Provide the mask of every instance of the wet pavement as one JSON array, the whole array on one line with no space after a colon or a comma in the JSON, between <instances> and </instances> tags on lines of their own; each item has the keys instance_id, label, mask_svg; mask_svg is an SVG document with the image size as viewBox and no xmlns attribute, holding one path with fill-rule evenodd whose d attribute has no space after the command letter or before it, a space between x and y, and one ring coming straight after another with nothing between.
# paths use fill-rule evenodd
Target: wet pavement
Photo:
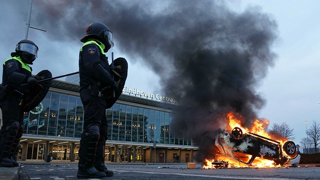
<instances>
[{"instance_id":1,"label":"wet pavement","mask_svg":"<svg viewBox=\"0 0 320 180\"><path fill-rule=\"evenodd\" d=\"M320 180L320 167L273 168L260 168L262 169L254 168L232 169L221 169L205 170L200 168L200 164L197 164L197 169L186 169L186 164L112 164L106 166L116 174L112 177L102 179L127 180L127 179L138 180L150 180L163 179L167 180L198 179L213 179L217 180L219 179L228 180L241 179L260 180L264 179L269 180L273 179L274 180L280 179L284 180L305 179L312 180L310 179ZM61 163L39 164L34 164L28 163L21 166L20 180L39 180L52 179L56 180L71 179L76 179L77 169L77 163Z\"/></svg>"}]
</instances>

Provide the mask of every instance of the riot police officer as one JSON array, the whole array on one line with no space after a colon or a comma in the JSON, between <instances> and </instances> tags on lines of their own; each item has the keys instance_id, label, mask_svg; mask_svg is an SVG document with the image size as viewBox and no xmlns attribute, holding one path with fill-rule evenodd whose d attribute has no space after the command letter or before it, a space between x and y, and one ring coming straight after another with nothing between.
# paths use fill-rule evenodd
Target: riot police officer
<instances>
[{"instance_id":1,"label":"riot police officer","mask_svg":"<svg viewBox=\"0 0 320 180\"><path fill-rule=\"evenodd\" d=\"M29 94L30 90L34 88L39 86L37 79L36 79L31 76L32 68L28 65L33 64L33 61L37 58L38 47L35 43L30 40L21 40L16 47L15 52L11 53L12 57L6 60L3 65L3 75L0 98L0 105L2 110L3 118L3 125L0 132L0 166L5 167L13 167L18 166L18 164L13 157L18 147L19 141L24 131L23 118L24 113L23 108L23 101L25 97ZM22 86L22 84L27 84L26 86Z\"/></svg>"},{"instance_id":2,"label":"riot police officer","mask_svg":"<svg viewBox=\"0 0 320 180\"><path fill-rule=\"evenodd\" d=\"M84 43L80 51L79 60L80 82L80 95L84 108L84 129L81 136L80 145L78 171L77 178L100 178L106 176L111 177L114 173L105 167L104 160L105 153L104 151L105 143L107 139L107 132L108 128L105 113L106 109L112 106L119 97L122 92L127 75L127 61L123 58L119 58L114 61L114 65L109 65L108 60L105 54L114 44L112 38L112 33L106 25L102 23L97 22L89 25L86 29L86 36L80 40Z\"/></svg>"}]
</instances>

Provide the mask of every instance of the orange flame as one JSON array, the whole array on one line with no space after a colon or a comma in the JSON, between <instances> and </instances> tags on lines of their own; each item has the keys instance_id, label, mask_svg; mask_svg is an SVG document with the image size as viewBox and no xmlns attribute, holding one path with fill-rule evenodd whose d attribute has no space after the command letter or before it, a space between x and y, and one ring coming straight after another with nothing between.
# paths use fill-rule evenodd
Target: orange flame
<instances>
[{"instance_id":1,"label":"orange flame","mask_svg":"<svg viewBox=\"0 0 320 180\"><path fill-rule=\"evenodd\" d=\"M240 119L237 119L234 113L232 112L231 112L227 114L226 123L227 125L226 130L230 132L230 131L236 127L240 127L244 134L247 133L252 133L274 140L281 142L281 147L287 140L288 139L283 139L272 137L266 131L267 128L270 123L267 119L260 120L256 119L254 121L250 127L243 127ZM221 156L217 155L216 160L216 161L212 159L212 160L205 159L205 162L203 166L204 169L215 169L214 163L218 161L224 161L228 162L230 168L231 167L237 168L240 167L249 167L250 165L241 162L229 157ZM280 165L275 165L274 161L270 160L264 159L258 157L252 162L251 167L259 168L274 167L280 167ZM239 159L244 162L248 162L248 161L251 157L251 155L235 152L234 154L237 159ZM239 115L238 116L239 118L243 118ZM286 155L284 151L282 151L285 155Z\"/></svg>"}]
</instances>

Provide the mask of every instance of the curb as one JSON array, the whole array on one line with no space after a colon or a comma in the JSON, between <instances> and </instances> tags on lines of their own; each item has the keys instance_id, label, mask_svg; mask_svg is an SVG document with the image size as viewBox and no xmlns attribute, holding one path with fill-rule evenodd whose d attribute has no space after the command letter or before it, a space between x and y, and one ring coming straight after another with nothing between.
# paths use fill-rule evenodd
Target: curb
<instances>
[{"instance_id":1,"label":"curb","mask_svg":"<svg viewBox=\"0 0 320 180\"><path fill-rule=\"evenodd\" d=\"M298 167L320 167L320 164L297 164Z\"/></svg>"},{"instance_id":2,"label":"curb","mask_svg":"<svg viewBox=\"0 0 320 180\"><path fill-rule=\"evenodd\" d=\"M21 167L19 165L18 167L14 167L8 168L4 167L0 167L0 180L19 180L20 172Z\"/></svg>"}]
</instances>

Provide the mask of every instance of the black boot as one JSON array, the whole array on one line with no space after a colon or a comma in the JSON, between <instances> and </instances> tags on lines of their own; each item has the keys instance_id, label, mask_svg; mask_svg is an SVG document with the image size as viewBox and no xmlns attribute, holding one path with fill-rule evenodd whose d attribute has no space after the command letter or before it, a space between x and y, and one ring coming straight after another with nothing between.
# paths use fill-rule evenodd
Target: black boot
<instances>
[{"instance_id":1,"label":"black boot","mask_svg":"<svg viewBox=\"0 0 320 180\"><path fill-rule=\"evenodd\" d=\"M103 172L105 173L107 177L112 177L114 175L113 171L108 170L105 165L104 163L105 155L105 144L107 137L103 134L100 138L97 145L97 148L95 160L95 167L98 171Z\"/></svg>"},{"instance_id":2,"label":"black boot","mask_svg":"<svg viewBox=\"0 0 320 180\"><path fill-rule=\"evenodd\" d=\"M15 167L19 166L19 163L17 161L17 157L19 149L21 148L19 144L17 148L16 147L11 158L12 164L13 162L13 167Z\"/></svg>"},{"instance_id":3,"label":"black boot","mask_svg":"<svg viewBox=\"0 0 320 180\"><path fill-rule=\"evenodd\" d=\"M14 167L12 162L11 159L7 158L2 158L2 160L0 162L0 167Z\"/></svg>"},{"instance_id":4,"label":"black boot","mask_svg":"<svg viewBox=\"0 0 320 180\"><path fill-rule=\"evenodd\" d=\"M0 167L14 167L14 166L11 159L11 155L10 153L16 137L18 133L19 123L16 121L14 121L11 126L3 127L4 129L5 127L5 131L2 130L2 132L0 146L2 149L1 153L0 154ZM4 132L6 133L3 133Z\"/></svg>"},{"instance_id":5,"label":"black boot","mask_svg":"<svg viewBox=\"0 0 320 180\"><path fill-rule=\"evenodd\" d=\"M20 129L19 127L18 133L12 145L11 152L10 150L10 155L9 155L13 165L13 167L16 167L20 165L16 162L17 158L17 155L20 148L19 141L20 143L20 138L22 137L24 129L24 125L20 125Z\"/></svg>"},{"instance_id":6,"label":"black boot","mask_svg":"<svg viewBox=\"0 0 320 180\"><path fill-rule=\"evenodd\" d=\"M107 169L104 163L97 164L96 162L95 167L98 171L103 172L105 173L107 177L112 177L114 175L113 171Z\"/></svg>"},{"instance_id":7,"label":"black boot","mask_svg":"<svg viewBox=\"0 0 320 180\"><path fill-rule=\"evenodd\" d=\"M102 178L106 176L107 175L103 172L98 171L95 167L93 167L89 168L82 164L79 164L78 169L77 177L78 179L93 178Z\"/></svg>"},{"instance_id":8,"label":"black boot","mask_svg":"<svg viewBox=\"0 0 320 180\"><path fill-rule=\"evenodd\" d=\"M107 175L103 172L98 171L93 165L94 165L94 158L96 151L96 147L99 137L99 127L94 125L89 127L88 128L88 129L82 133L80 142L79 159L78 169L77 178L81 179L86 178L101 178L106 176Z\"/></svg>"}]
</instances>

